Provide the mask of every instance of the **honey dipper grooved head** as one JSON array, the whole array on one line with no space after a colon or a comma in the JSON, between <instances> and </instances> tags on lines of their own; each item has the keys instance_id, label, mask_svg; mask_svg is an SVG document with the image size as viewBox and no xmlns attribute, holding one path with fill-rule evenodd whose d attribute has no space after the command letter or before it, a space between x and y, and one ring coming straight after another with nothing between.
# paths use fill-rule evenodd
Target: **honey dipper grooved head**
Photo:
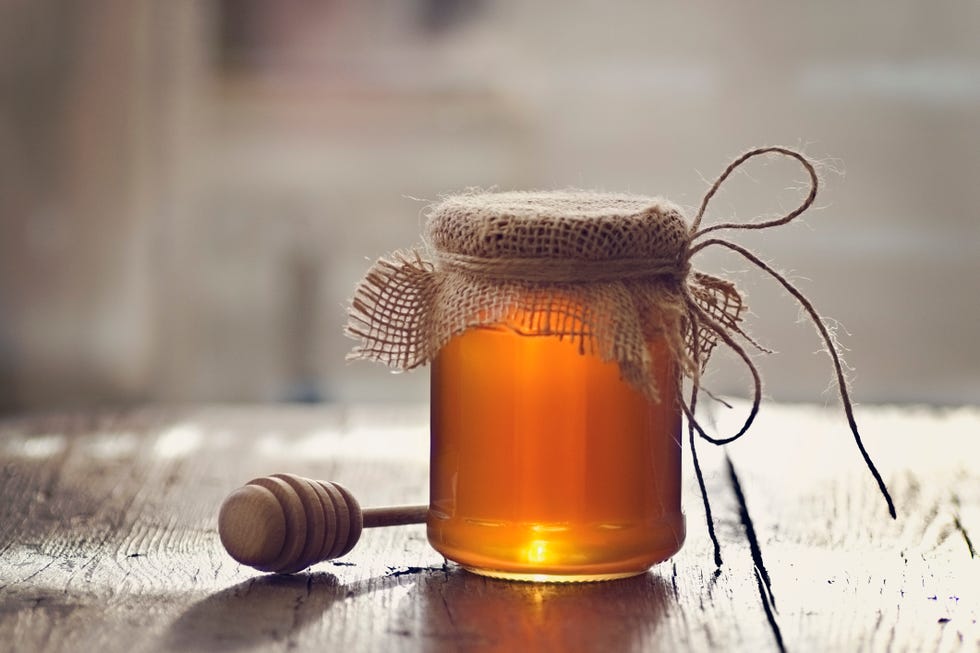
<instances>
[{"instance_id":1,"label":"honey dipper grooved head","mask_svg":"<svg viewBox=\"0 0 980 653\"><path fill-rule=\"evenodd\" d=\"M226 498L219 513L219 533L222 543L232 558L241 563L263 571L283 573L294 573L320 561L339 557L349 552L359 538L364 523L360 506L347 490L336 484L316 481L289 474L279 474L255 479Z\"/></svg>"}]
</instances>

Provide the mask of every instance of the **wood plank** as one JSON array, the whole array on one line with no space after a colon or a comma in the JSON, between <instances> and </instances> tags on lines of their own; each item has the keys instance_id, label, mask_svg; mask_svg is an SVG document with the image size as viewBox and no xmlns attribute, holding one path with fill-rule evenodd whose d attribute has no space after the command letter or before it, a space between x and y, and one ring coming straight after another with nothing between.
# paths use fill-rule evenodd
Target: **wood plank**
<instances>
[{"instance_id":1,"label":"wood plank","mask_svg":"<svg viewBox=\"0 0 980 653\"><path fill-rule=\"evenodd\" d=\"M111 651L323 649L383 651L542 649L577 650L778 650L758 588L758 578L723 451L700 446L726 564L716 572L691 469L684 482L689 541L674 559L635 579L600 584L534 585L484 579L459 570L428 547L423 526L368 530L351 555L292 577L264 575L234 563L222 550L215 531L217 509L226 494L253 477L283 471L344 483L366 506L424 502L427 494L427 413L424 406L257 408L210 407L0 421L0 650L92 650ZM898 523L889 522L841 427L828 411L794 407L766 411L760 429L730 449L771 580L778 626L788 651L894 647L940 649L970 645L976 623L976 560L965 556L965 533L980 527L977 475L966 456L980 418L975 412L945 414L868 411L869 445L878 454L883 442L897 445L878 457L906 516ZM918 435L945 427L963 433L944 442L962 454L954 459ZM908 434L896 440L894 422L906 425Z\"/></svg>"},{"instance_id":2,"label":"wood plank","mask_svg":"<svg viewBox=\"0 0 980 653\"><path fill-rule=\"evenodd\" d=\"M980 442L976 435L980 420L978 410L884 409L859 411L865 439L893 495L899 515L898 521L890 519L873 480L863 465L841 415L825 409L780 406L765 410L754 434L728 447L760 545L762 558L771 581L777 621L789 650L980 650L980 563L971 540L980 532L977 508L980 504Z\"/></svg>"}]
</instances>

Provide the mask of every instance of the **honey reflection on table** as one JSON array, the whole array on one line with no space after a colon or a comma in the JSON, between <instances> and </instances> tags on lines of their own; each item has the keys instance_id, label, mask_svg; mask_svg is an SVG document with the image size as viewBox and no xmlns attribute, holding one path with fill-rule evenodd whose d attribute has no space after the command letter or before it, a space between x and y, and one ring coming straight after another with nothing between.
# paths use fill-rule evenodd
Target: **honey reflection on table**
<instances>
[{"instance_id":1,"label":"honey reflection on table","mask_svg":"<svg viewBox=\"0 0 980 653\"><path fill-rule=\"evenodd\" d=\"M458 570L445 576L433 573L422 576L402 605L398 621L408 627L413 624L421 625L422 634L454 632L456 640L475 650L577 650L622 651L643 649L674 607L676 599L669 583L655 572L607 583L559 584L516 583L500 580L483 578Z\"/></svg>"}]
</instances>

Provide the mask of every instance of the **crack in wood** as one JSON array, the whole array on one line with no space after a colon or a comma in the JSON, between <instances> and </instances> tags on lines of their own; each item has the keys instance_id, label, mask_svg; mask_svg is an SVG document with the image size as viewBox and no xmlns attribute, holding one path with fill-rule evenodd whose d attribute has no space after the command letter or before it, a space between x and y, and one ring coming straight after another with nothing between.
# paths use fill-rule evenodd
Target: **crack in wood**
<instances>
[{"instance_id":1,"label":"crack in wood","mask_svg":"<svg viewBox=\"0 0 980 653\"><path fill-rule=\"evenodd\" d=\"M439 595L454 637L458 638L460 634L450 603L445 594L445 583L443 583L439 591Z\"/></svg>"},{"instance_id":2,"label":"crack in wood","mask_svg":"<svg viewBox=\"0 0 980 653\"><path fill-rule=\"evenodd\" d=\"M677 571L677 566L676 561L672 561L671 564L672 568L671 579L671 584L673 593L676 598L678 596Z\"/></svg>"},{"instance_id":3,"label":"crack in wood","mask_svg":"<svg viewBox=\"0 0 980 653\"><path fill-rule=\"evenodd\" d=\"M957 531L959 531L965 542L971 559L978 557L972 541L957 514L954 518L954 526Z\"/></svg>"},{"instance_id":4,"label":"crack in wood","mask_svg":"<svg viewBox=\"0 0 980 653\"><path fill-rule=\"evenodd\" d=\"M977 553L973 543L966 529L960 520L959 510L961 503L958 493L952 492L950 496L951 503L954 507L955 511L953 515L953 522L954 528L958 531L965 541L971 559L977 558Z\"/></svg>"},{"instance_id":5,"label":"crack in wood","mask_svg":"<svg viewBox=\"0 0 980 653\"><path fill-rule=\"evenodd\" d=\"M26 583L42 573L53 565L58 562L58 558L54 558L28 575L24 577L2 585L0 585L0 590L5 590L13 586Z\"/></svg>"},{"instance_id":6,"label":"crack in wood","mask_svg":"<svg viewBox=\"0 0 980 653\"><path fill-rule=\"evenodd\" d=\"M383 576L387 578L397 577L405 575L420 574L431 571L435 572L438 571L443 571L443 567L419 566L415 566L395 567L387 566L388 571Z\"/></svg>"},{"instance_id":7,"label":"crack in wood","mask_svg":"<svg viewBox=\"0 0 980 653\"><path fill-rule=\"evenodd\" d=\"M772 598L771 591L767 591L764 585L763 578L760 570L757 566L755 569L758 590L769 625L773 633L778 649L782 653L786 653L786 650L780 628L776 619L774 611L775 606L772 603Z\"/></svg>"},{"instance_id":8,"label":"crack in wood","mask_svg":"<svg viewBox=\"0 0 980 653\"><path fill-rule=\"evenodd\" d=\"M776 641L777 647L782 653L786 651L780 628L776 616L777 609L770 576L764 562L758 539L747 505L737 472L731 459L726 453L725 458L729 477L738 505L739 515L749 546L756 574L757 585L761 601L771 630Z\"/></svg>"}]
</instances>

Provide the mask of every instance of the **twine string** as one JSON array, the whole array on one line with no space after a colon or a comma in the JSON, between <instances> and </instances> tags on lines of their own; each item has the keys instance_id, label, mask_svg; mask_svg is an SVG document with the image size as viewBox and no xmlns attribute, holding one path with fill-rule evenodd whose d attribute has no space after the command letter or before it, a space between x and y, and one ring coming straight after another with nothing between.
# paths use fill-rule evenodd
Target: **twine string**
<instances>
[{"instance_id":1,"label":"twine string","mask_svg":"<svg viewBox=\"0 0 980 653\"><path fill-rule=\"evenodd\" d=\"M502 281L514 281L544 283L589 283L643 279L648 278L673 278L680 282L688 275L689 267L686 260L679 265L675 258L624 258L595 260L568 258L517 257L497 258L480 257L446 251L435 251L435 258L442 269Z\"/></svg>"},{"instance_id":2,"label":"twine string","mask_svg":"<svg viewBox=\"0 0 980 653\"><path fill-rule=\"evenodd\" d=\"M752 376L753 382L753 401L748 415L739 430L733 435L727 437L719 438L708 435L696 419L693 409L693 401L690 406L685 402L681 401L681 407L691 426L695 429L702 438L716 445L724 445L736 440L747 432L758 413L761 402L762 386L760 372L743 346L736 341L730 334L728 329L711 318L688 294L685 298L690 315L696 316L698 321L742 359ZM703 348L699 347L696 351L700 358L694 358L698 363L698 367L702 367L707 361L708 352ZM700 374L692 375L692 385L697 393L700 389Z\"/></svg>"},{"instance_id":3,"label":"twine string","mask_svg":"<svg viewBox=\"0 0 980 653\"><path fill-rule=\"evenodd\" d=\"M815 200L819 183L815 167L800 153L783 147L774 146L754 149L743 154L730 163L713 184L704 197L690 229L690 237L692 243L704 234L723 229L755 230L768 228L785 224L795 219L809 208ZM755 223L720 223L704 229L700 229L701 222L708 205L721 186L735 170L752 158L763 155L773 153L780 154L797 160L809 175L810 189L806 198L796 209L777 219Z\"/></svg>"},{"instance_id":4,"label":"twine string","mask_svg":"<svg viewBox=\"0 0 980 653\"><path fill-rule=\"evenodd\" d=\"M701 251L714 246L723 247L738 254L773 278L796 299L813 323L832 360L839 394L850 431L864 461L886 502L889 514L893 519L897 516L894 503L881 475L866 449L857 426L840 355L826 326L810 300L783 276L749 250L726 239L715 237L704 239L704 235L725 229L758 230L783 225L795 219L811 207L816 197L819 181L814 165L798 152L780 147L766 147L748 151L730 163L705 194L690 230L688 261ZM685 402L682 393L678 393L682 409L688 420L688 428L695 471L705 508L709 534L713 543L716 566L721 566L720 546L716 536L707 493L695 446L695 434L716 445L727 444L741 437L749 428L757 415L761 399L761 379L757 368L742 345L732 335L737 334L760 350L766 351L735 324L722 324L712 318L693 297L689 283L684 294L687 307L692 346L691 351L696 370L691 376L691 399ZM752 223L723 222L706 228L701 228L702 219L711 200L733 172L750 159L767 154L779 154L796 160L809 175L810 188L803 202L794 210L779 218L767 221ZM697 398L701 390L700 372L706 364L710 351L700 333L702 328L710 332L709 339L721 341L741 359L752 375L754 389L752 405L743 424L733 436L715 437L708 435L695 416Z\"/></svg>"}]
</instances>

